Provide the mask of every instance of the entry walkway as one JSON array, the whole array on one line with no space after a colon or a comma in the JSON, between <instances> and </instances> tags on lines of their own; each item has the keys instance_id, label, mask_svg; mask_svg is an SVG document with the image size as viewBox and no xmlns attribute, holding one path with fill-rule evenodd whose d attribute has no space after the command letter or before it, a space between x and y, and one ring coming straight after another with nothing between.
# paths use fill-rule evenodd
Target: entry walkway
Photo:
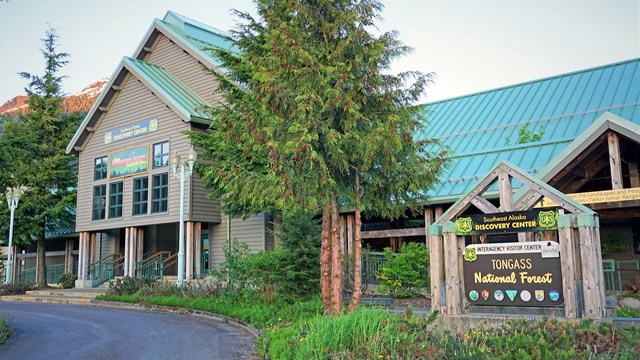
<instances>
[{"instance_id":1,"label":"entry walkway","mask_svg":"<svg viewBox=\"0 0 640 360\"><path fill-rule=\"evenodd\" d=\"M104 294L109 290L102 288L93 288L91 289L57 289L41 290L27 291L27 293L23 295L10 295L0 297L0 301L11 301L34 302L52 303L71 304L87 304L92 302L99 295Z\"/></svg>"}]
</instances>

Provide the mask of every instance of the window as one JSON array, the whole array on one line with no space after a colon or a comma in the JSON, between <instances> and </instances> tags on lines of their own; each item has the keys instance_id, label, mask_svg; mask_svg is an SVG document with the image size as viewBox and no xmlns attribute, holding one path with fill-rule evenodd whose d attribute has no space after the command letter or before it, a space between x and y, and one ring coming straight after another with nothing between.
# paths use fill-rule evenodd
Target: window
<instances>
[{"instance_id":1,"label":"window","mask_svg":"<svg viewBox=\"0 0 640 360\"><path fill-rule=\"evenodd\" d=\"M153 145L153 168L159 168L168 166L169 156L169 141L164 141L166 142L157 143Z\"/></svg>"},{"instance_id":2,"label":"window","mask_svg":"<svg viewBox=\"0 0 640 360\"><path fill-rule=\"evenodd\" d=\"M168 173L156 175L152 176L152 213L166 212L168 203Z\"/></svg>"},{"instance_id":3,"label":"window","mask_svg":"<svg viewBox=\"0 0 640 360\"><path fill-rule=\"evenodd\" d=\"M137 178L133 180L133 208L132 215L143 215L148 213L148 177L143 177L141 178Z\"/></svg>"},{"instance_id":4,"label":"window","mask_svg":"<svg viewBox=\"0 0 640 360\"><path fill-rule=\"evenodd\" d=\"M106 194L106 185L100 185L98 186L94 186L93 191L93 203L92 220L101 220L105 219Z\"/></svg>"},{"instance_id":5,"label":"window","mask_svg":"<svg viewBox=\"0 0 640 360\"><path fill-rule=\"evenodd\" d=\"M123 183L121 180L120 182L110 183L109 206L109 218L115 218L122 217L123 190Z\"/></svg>"},{"instance_id":6,"label":"window","mask_svg":"<svg viewBox=\"0 0 640 360\"><path fill-rule=\"evenodd\" d=\"M96 158L95 160L94 169L94 180L102 180L107 178L107 173L108 163L106 155L105 157Z\"/></svg>"}]
</instances>

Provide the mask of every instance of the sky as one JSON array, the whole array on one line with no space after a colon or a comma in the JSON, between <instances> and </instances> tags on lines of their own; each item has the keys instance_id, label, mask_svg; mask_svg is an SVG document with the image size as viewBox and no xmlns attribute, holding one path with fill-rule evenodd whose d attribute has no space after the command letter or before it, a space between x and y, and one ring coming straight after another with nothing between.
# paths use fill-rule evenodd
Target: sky
<instances>
[{"instance_id":1,"label":"sky","mask_svg":"<svg viewBox=\"0 0 640 360\"><path fill-rule=\"evenodd\" d=\"M435 74L435 83L429 86L424 102L430 102L640 57L640 0L383 0L382 21L377 24L380 31L398 30L401 41L415 49L413 53L402 58L393 65L392 71L417 70ZM161 18L170 10L222 30L232 29L238 19L229 12L233 9L255 13L254 1L248 0L3 0L0 4L0 104L24 92L27 81L17 76L18 71L43 75L44 61L40 51L44 34L51 25L60 35L58 51L70 53L70 62L60 73L69 77L63 81L63 91L68 94L80 92L84 87L101 78L112 74L122 57L131 55L155 18Z\"/></svg>"}]
</instances>

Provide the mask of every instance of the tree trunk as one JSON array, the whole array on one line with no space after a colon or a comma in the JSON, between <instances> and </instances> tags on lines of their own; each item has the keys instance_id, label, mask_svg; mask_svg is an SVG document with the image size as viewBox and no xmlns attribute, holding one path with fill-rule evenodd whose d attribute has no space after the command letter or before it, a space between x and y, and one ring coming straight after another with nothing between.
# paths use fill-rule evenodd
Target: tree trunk
<instances>
[{"instance_id":1,"label":"tree trunk","mask_svg":"<svg viewBox=\"0 0 640 360\"><path fill-rule=\"evenodd\" d=\"M356 172L355 181L355 190L354 194L355 198L355 210L354 249L354 267L353 272L354 276L353 285L353 292L351 301L349 305L349 311L354 311L359 307L362 287L362 267L361 269L362 261L362 246L360 236L361 225L360 202L360 191L359 174Z\"/></svg>"},{"instance_id":2,"label":"tree trunk","mask_svg":"<svg viewBox=\"0 0 640 360\"><path fill-rule=\"evenodd\" d=\"M321 285L324 314L328 315L332 313L331 304L331 228L331 204L327 204L323 206L322 229L322 235L320 263L321 267Z\"/></svg>"},{"instance_id":3,"label":"tree trunk","mask_svg":"<svg viewBox=\"0 0 640 360\"><path fill-rule=\"evenodd\" d=\"M331 203L332 210L331 213L331 224L332 234L331 256L332 260L331 269L331 301L332 309L331 313L334 315L340 315L342 310L342 262L340 238L340 225L338 200L336 195L333 195Z\"/></svg>"},{"instance_id":4,"label":"tree trunk","mask_svg":"<svg viewBox=\"0 0 640 360\"><path fill-rule=\"evenodd\" d=\"M46 276L46 265L45 256L46 250L45 245L44 226L41 232L38 237L37 241L36 258L37 265L36 266L37 270L36 275L36 283L38 287L47 287Z\"/></svg>"}]
</instances>

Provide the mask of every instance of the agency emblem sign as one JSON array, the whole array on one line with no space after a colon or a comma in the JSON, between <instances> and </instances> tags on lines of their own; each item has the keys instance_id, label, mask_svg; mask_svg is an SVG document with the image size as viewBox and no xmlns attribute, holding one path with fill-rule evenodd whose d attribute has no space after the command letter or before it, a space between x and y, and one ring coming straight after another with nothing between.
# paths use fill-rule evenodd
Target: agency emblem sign
<instances>
[{"instance_id":1,"label":"agency emblem sign","mask_svg":"<svg viewBox=\"0 0 640 360\"><path fill-rule=\"evenodd\" d=\"M467 246L464 251L463 264L465 293L470 305L485 306L514 306L535 307L539 306L556 307L563 303L561 267L559 246L558 242L548 241L533 242L502 243L490 244L476 244Z\"/></svg>"},{"instance_id":2,"label":"agency emblem sign","mask_svg":"<svg viewBox=\"0 0 640 360\"><path fill-rule=\"evenodd\" d=\"M550 210L535 210L486 214L476 214L463 217L458 217L455 222L456 235L469 235L490 234L541 231L557 230L557 223L558 213L556 209Z\"/></svg>"}]
</instances>

